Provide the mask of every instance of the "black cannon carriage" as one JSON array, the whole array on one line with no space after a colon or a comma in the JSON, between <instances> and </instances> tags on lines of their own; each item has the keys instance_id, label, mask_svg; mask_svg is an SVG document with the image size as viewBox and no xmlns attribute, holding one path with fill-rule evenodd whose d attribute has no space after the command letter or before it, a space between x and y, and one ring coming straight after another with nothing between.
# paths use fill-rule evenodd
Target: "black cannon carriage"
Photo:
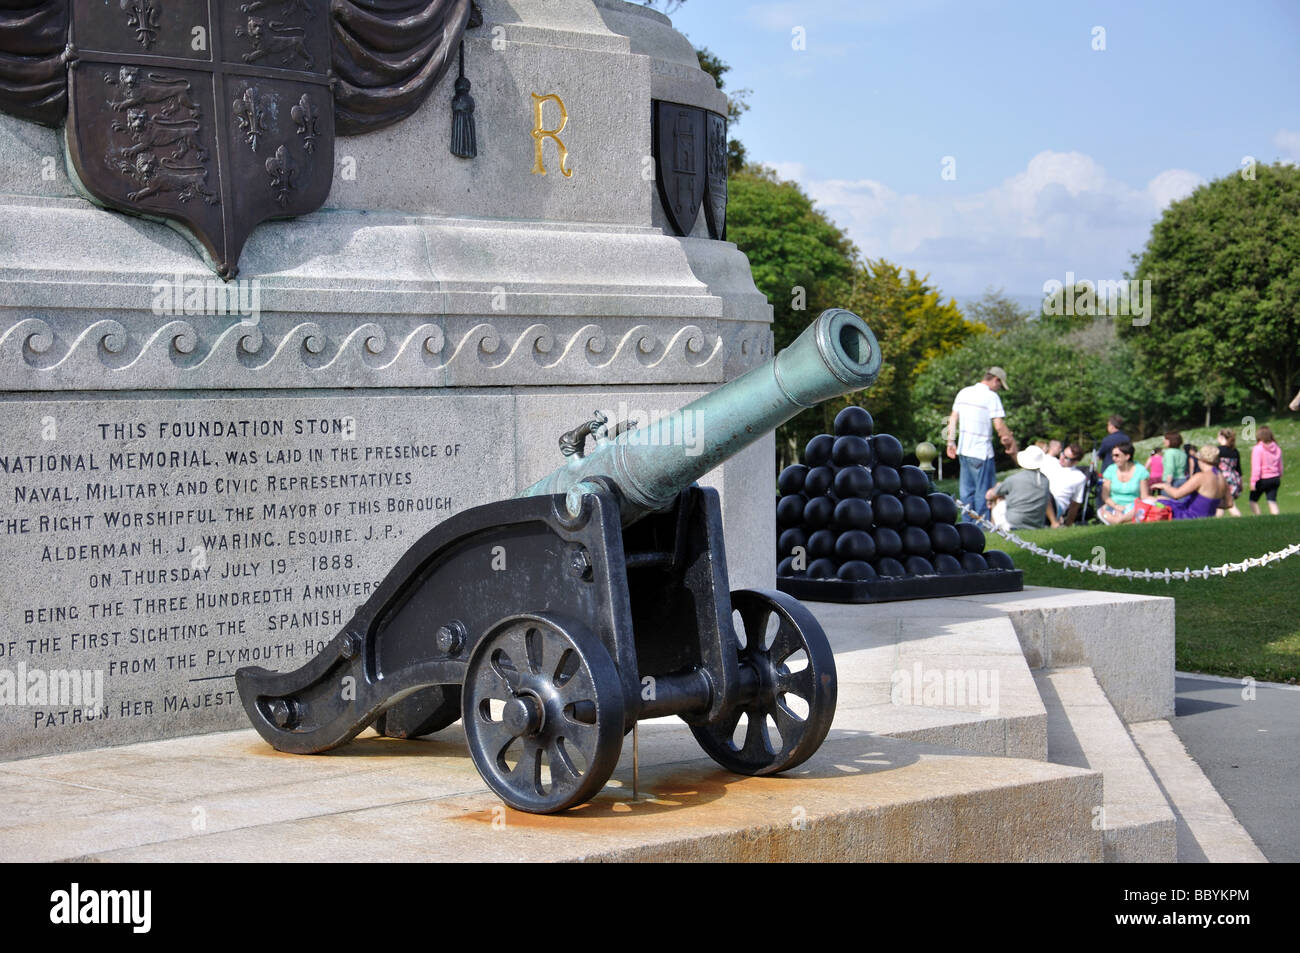
<instances>
[{"instance_id":1,"label":"black cannon carriage","mask_svg":"<svg viewBox=\"0 0 1300 953\"><path fill-rule=\"evenodd\" d=\"M869 385L880 371L880 349L865 321L845 310L824 311L789 349L680 411L693 415L703 446L685 446L673 417L614 432L600 415L560 438L568 462L516 498L474 507L441 522L410 548L341 632L305 666L286 674L245 667L235 675L242 702L257 731L279 751L315 754L346 743L371 724L388 737L411 738L436 732L462 718L470 755L489 788L515 809L546 814L584 803L601 789L618 763L625 734L641 719L680 715L708 755L728 770L749 775L773 774L798 766L822 745L834 715L837 686L833 654L819 623L795 598L774 590L729 590L718 494L694 484L699 477L805 408Z\"/></svg>"}]
</instances>

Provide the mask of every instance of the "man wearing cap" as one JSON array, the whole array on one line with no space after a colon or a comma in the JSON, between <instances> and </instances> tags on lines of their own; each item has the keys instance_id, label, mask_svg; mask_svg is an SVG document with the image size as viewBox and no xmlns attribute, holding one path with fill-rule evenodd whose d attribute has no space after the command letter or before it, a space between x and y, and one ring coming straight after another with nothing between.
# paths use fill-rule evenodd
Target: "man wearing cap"
<instances>
[{"instance_id":1,"label":"man wearing cap","mask_svg":"<svg viewBox=\"0 0 1300 953\"><path fill-rule=\"evenodd\" d=\"M1005 424L1005 413L998 391L1007 389L1006 371L1000 367L991 367L980 382L962 389L955 398L948 424L946 454L951 459L960 459L959 498L987 519L990 513L986 498L996 479L992 434L996 430L1003 446L1010 455L1017 452L1015 438Z\"/></svg>"},{"instance_id":2,"label":"man wearing cap","mask_svg":"<svg viewBox=\"0 0 1300 953\"><path fill-rule=\"evenodd\" d=\"M992 509L992 519L996 527L1003 530L1040 529L1049 522L1055 527L1058 523L1049 479L1041 471L1047 455L1038 446L1030 446L1016 455L1016 462L1022 468L988 491L985 499Z\"/></svg>"}]
</instances>

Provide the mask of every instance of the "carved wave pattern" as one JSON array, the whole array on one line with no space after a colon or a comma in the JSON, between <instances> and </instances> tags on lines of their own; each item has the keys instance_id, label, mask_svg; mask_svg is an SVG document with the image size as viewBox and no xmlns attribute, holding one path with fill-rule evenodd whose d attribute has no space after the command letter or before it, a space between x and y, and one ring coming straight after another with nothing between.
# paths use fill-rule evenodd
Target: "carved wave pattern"
<instances>
[{"instance_id":1,"label":"carved wave pattern","mask_svg":"<svg viewBox=\"0 0 1300 953\"><path fill-rule=\"evenodd\" d=\"M340 340L314 322L301 322L274 341L256 324L237 324L222 330L208 346L196 328L185 320L172 320L146 335L133 334L120 322L109 319L93 322L68 342L45 320L29 318L12 325L0 338L0 385L35 384L40 387L91 389L150 387L473 385L694 382L721 380L723 339L693 324L680 327L666 341L649 325L638 325L622 333L608 334L596 324L585 324L560 344L547 324L533 323L510 341L491 323L478 323L453 343L440 325L427 323L394 334L375 322L359 325Z\"/></svg>"}]
</instances>

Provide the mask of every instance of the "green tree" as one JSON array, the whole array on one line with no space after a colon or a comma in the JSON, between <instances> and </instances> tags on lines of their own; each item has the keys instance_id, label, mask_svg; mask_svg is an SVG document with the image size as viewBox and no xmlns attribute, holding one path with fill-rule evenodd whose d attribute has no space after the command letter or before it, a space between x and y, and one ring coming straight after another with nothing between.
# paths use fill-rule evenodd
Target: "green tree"
<instances>
[{"instance_id":1,"label":"green tree","mask_svg":"<svg viewBox=\"0 0 1300 953\"><path fill-rule=\"evenodd\" d=\"M777 350L788 346L817 314L827 308L845 305L854 278L857 250L845 233L820 210L795 182L781 180L772 169L749 165L729 179L728 236L748 257L755 284L773 306L773 338ZM778 457L789 463L809 438L819 432L822 417L815 409L801 415L778 430Z\"/></svg>"},{"instance_id":2,"label":"green tree","mask_svg":"<svg viewBox=\"0 0 1300 953\"><path fill-rule=\"evenodd\" d=\"M1150 373L1166 385L1199 388L1203 399L1213 397L1213 378L1220 376L1243 387L1281 413L1291 396L1300 366L1300 167L1279 164L1255 166L1253 179L1234 173L1201 187L1164 211L1141 255L1135 257L1135 277L1151 281L1152 312L1149 326L1120 325L1120 333L1138 348Z\"/></svg>"},{"instance_id":3,"label":"green tree","mask_svg":"<svg viewBox=\"0 0 1300 953\"><path fill-rule=\"evenodd\" d=\"M978 301L967 305L964 310L967 320L981 324L995 333L1002 333L1021 326L1033 317L1032 313L1022 307L1004 293L1003 289L988 287Z\"/></svg>"},{"instance_id":4,"label":"green tree","mask_svg":"<svg viewBox=\"0 0 1300 953\"><path fill-rule=\"evenodd\" d=\"M821 410L826 431L841 408L859 402L871 411L879 432L892 433L907 445L924 436L915 419L913 389L919 376L933 360L956 349L973 336L984 334L985 328L966 320L953 299L943 300L940 293L914 271L882 260L860 262L855 268L853 285L842 306L864 317L878 339L883 355L882 371L876 383L863 394L830 401Z\"/></svg>"}]
</instances>

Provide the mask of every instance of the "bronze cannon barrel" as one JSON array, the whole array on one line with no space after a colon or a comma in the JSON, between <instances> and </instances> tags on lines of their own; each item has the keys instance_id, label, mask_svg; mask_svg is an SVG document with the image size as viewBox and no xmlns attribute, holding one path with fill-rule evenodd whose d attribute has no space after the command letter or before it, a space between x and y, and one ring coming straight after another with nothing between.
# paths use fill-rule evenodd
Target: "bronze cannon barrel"
<instances>
[{"instance_id":1,"label":"bronze cannon barrel","mask_svg":"<svg viewBox=\"0 0 1300 953\"><path fill-rule=\"evenodd\" d=\"M592 481L600 477L616 486L621 495L623 525L629 525L644 516L669 506L680 491L793 416L830 398L863 389L876 380L882 363L877 339L862 318L841 308L824 311L794 342L770 360L677 411L611 437L596 429L596 447L583 456L581 448L563 465L518 495L522 497L565 493L570 511L577 512L583 493L596 489ZM697 439L689 446L683 436L689 426Z\"/></svg>"}]
</instances>

